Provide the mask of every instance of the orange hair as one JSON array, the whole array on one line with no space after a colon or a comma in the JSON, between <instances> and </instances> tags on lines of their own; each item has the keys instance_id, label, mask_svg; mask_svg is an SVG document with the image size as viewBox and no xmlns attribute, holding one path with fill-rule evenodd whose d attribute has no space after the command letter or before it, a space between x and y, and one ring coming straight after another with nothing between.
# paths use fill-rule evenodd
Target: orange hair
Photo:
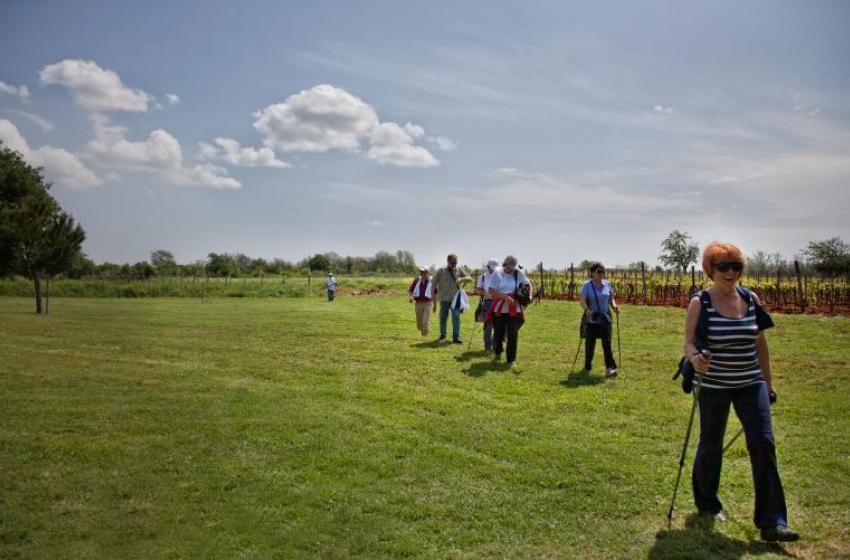
<instances>
[{"instance_id":1,"label":"orange hair","mask_svg":"<svg viewBox=\"0 0 850 560\"><path fill-rule=\"evenodd\" d=\"M730 243L718 241L713 241L706 246L703 253L702 267L707 276L712 277L715 271L715 264L719 262L739 262L745 265L746 260L741 250L735 245Z\"/></svg>"}]
</instances>

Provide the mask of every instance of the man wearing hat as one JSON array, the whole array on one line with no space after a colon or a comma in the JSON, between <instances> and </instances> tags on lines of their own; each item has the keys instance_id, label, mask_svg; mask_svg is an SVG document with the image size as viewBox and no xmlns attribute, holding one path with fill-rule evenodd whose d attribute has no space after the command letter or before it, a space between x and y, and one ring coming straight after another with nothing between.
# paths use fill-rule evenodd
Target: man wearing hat
<instances>
[{"instance_id":1,"label":"man wearing hat","mask_svg":"<svg viewBox=\"0 0 850 560\"><path fill-rule=\"evenodd\" d=\"M419 275L412 283L409 290L409 301L415 304L415 314L417 327L423 337L428 335L430 319L432 309L433 291L433 286L429 274L429 270L424 267L419 267Z\"/></svg>"},{"instance_id":2,"label":"man wearing hat","mask_svg":"<svg viewBox=\"0 0 850 560\"><path fill-rule=\"evenodd\" d=\"M326 284L328 297L328 301L331 302L334 300L335 293L337 281L332 273L328 273Z\"/></svg>"},{"instance_id":3,"label":"man wearing hat","mask_svg":"<svg viewBox=\"0 0 850 560\"><path fill-rule=\"evenodd\" d=\"M476 283L475 293L482 298L479 312L476 314L475 321L484 323L483 332L484 350L488 353L492 352L493 341L492 340L492 334L493 326L491 322L486 322L485 318L493 302L492 295L488 292L492 286L493 273L497 273L499 264L497 260L492 258L487 262L485 271L480 274Z\"/></svg>"}]
</instances>

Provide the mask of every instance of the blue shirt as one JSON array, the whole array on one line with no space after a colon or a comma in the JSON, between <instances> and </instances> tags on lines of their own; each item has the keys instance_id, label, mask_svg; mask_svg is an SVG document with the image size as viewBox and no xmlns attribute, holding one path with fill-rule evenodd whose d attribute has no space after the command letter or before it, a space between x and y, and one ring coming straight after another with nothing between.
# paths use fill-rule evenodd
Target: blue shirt
<instances>
[{"instance_id":1,"label":"blue shirt","mask_svg":"<svg viewBox=\"0 0 850 560\"><path fill-rule=\"evenodd\" d=\"M585 300L592 311L604 313L609 319L611 318L609 306L609 299L614 296L614 290L609 281L603 279L601 288L597 288L591 280L586 281L581 288L580 295ZM589 319L589 323L600 323Z\"/></svg>"}]
</instances>

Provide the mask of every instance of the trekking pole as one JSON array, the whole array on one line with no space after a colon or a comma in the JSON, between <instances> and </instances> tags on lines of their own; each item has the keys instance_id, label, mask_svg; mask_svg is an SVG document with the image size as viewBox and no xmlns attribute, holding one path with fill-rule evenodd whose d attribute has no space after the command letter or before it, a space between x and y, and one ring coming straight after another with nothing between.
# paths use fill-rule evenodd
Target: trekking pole
<instances>
[{"instance_id":1,"label":"trekking pole","mask_svg":"<svg viewBox=\"0 0 850 560\"><path fill-rule=\"evenodd\" d=\"M701 387L703 375L696 371L698 381L693 393L693 401L683 447L679 462L679 466L673 493L669 510L667 515L668 521L668 528L672 520L672 515L683 468L692 428L695 412L697 406L699 394Z\"/></svg>"},{"instance_id":2,"label":"trekking pole","mask_svg":"<svg viewBox=\"0 0 850 560\"><path fill-rule=\"evenodd\" d=\"M621 345L620 336L619 317L619 313L616 313L617 340L618 344L618 354L619 366L621 369L623 364L622 360Z\"/></svg>"},{"instance_id":3,"label":"trekking pole","mask_svg":"<svg viewBox=\"0 0 850 560\"><path fill-rule=\"evenodd\" d=\"M725 454L726 452L738 438L742 435L744 431L744 427L741 427L737 433L735 435L726 445L723 450L722 454Z\"/></svg>"},{"instance_id":4,"label":"trekking pole","mask_svg":"<svg viewBox=\"0 0 850 560\"><path fill-rule=\"evenodd\" d=\"M474 339L477 322L475 316L473 312L473 323L472 332L469 339L467 347L467 352L470 351L472 342L473 338Z\"/></svg>"},{"instance_id":5,"label":"trekking pole","mask_svg":"<svg viewBox=\"0 0 850 560\"><path fill-rule=\"evenodd\" d=\"M575 366L576 365L580 350L581 350L583 339L580 337L574 360L574 362L571 369L570 375L573 375Z\"/></svg>"}]
</instances>

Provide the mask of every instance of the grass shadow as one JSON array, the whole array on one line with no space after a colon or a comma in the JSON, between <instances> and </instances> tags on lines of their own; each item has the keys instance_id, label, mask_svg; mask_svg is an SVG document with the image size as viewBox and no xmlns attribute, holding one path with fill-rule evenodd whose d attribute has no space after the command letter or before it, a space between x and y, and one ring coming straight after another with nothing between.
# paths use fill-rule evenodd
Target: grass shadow
<instances>
[{"instance_id":1,"label":"grass shadow","mask_svg":"<svg viewBox=\"0 0 850 560\"><path fill-rule=\"evenodd\" d=\"M705 559L736 560L746 555L754 555L775 554L791 558L796 558L779 544L756 541L747 542L726 536L713 530L715 522L714 518L693 513L687 517L684 529L672 529L662 530L657 533L655 542L647 557L651 560L690 559Z\"/></svg>"},{"instance_id":2,"label":"grass shadow","mask_svg":"<svg viewBox=\"0 0 850 560\"><path fill-rule=\"evenodd\" d=\"M476 351L468 350L457 356L455 356L455 360L459 362L467 362L475 358L483 357L489 355L483 350L474 350Z\"/></svg>"},{"instance_id":3,"label":"grass shadow","mask_svg":"<svg viewBox=\"0 0 850 560\"><path fill-rule=\"evenodd\" d=\"M500 372L507 371L509 366L504 362L495 362L489 360L485 361L470 364L469 367L462 370L463 373L471 377L481 377L492 372Z\"/></svg>"},{"instance_id":4,"label":"grass shadow","mask_svg":"<svg viewBox=\"0 0 850 560\"><path fill-rule=\"evenodd\" d=\"M445 343L438 340L429 340L411 344L411 347L416 348L437 348L443 346Z\"/></svg>"},{"instance_id":5,"label":"grass shadow","mask_svg":"<svg viewBox=\"0 0 850 560\"><path fill-rule=\"evenodd\" d=\"M580 371L571 373L563 380L558 383L565 388L575 388L583 386L592 386L604 383L605 379L599 376L592 376L587 372L581 369Z\"/></svg>"}]
</instances>

